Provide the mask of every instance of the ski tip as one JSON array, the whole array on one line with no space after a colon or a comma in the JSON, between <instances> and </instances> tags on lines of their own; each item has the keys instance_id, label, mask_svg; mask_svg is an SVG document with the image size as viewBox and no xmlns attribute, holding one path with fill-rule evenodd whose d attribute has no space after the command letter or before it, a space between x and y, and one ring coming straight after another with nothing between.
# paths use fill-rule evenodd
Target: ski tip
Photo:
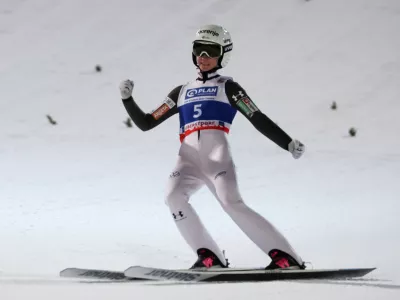
<instances>
[{"instance_id":1,"label":"ski tip","mask_svg":"<svg viewBox=\"0 0 400 300\"><path fill-rule=\"evenodd\" d=\"M59 273L60 276L63 277L72 277L77 273L78 273L79 268L78 270L78 268L66 268L62 270Z\"/></svg>"},{"instance_id":2,"label":"ski tip","mask_svg":"<svg viewBox=\"0 0 400 300\"><path fill-rule=\"evenodd\" d=\"M372 272L377 269L376 267L372 267L370 268L360 268L348 269L349 271L353 271L359 274L357 275L360 277L361 277L366 275Z\"/></svg>"},{"instance_id":3,"label":"ski tip","mask_svg":"<svg viewBox=\"0 0 400 300\"><path fill-rule=\"evenodd\" d=\"M370 268L365 270L365 274L363 275L366 275L372 272L378 268L376 267L372 267L374 268Z\"/></svg>"},{"instance_id":4,"label":"ski tip","mask_svg":"<svg viewBox=\"0 0 400 300\"><path fill-rule=\"evenodd\" d=\"M368 271L371 272L377 269L376 267L371 267L369 268L359 268L358 270Z\"/></svg>"}]
</instances>

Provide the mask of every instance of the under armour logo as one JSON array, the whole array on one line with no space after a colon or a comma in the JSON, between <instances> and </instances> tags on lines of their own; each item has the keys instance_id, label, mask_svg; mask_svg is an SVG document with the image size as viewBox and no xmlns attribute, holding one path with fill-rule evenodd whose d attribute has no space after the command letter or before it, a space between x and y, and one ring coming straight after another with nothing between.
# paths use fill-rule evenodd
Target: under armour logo
<instances>
[{"instance_id":1,"label":"under armour logo","mask_svg":"<svg viewBox=\"0 0 400 300\"><path fill-rule=\"evenodd\" d=\"M184 216L182 211L179 211L178 214L173 213L172 215L175 220L179 217L178 216L181 218L185 217Z\"/></svg>"},{"instance_id":2,"label":"under armour logo","mask_svg":"<svg viewBox=\"0 0 400 300\"><path fill-rule=\"evenodd\" d=\"M241 99L245 96L243 92L240 90L238 93L238 95L233 95L232 97L234 100L236 102Z\"/></svg>"}]
</instances>

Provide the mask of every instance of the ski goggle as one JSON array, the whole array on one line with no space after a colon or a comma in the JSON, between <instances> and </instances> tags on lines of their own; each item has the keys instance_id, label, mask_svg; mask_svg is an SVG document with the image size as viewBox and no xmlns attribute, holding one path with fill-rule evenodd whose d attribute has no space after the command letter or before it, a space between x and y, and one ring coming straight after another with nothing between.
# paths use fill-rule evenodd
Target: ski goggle
<instances>
[{"instance_id":1,"label":"ski goggle","mask_svg":"<svg viewBox=\"0 0 400 300\"><path fill-rule=\"evenodd\" d=\"M196 56L207 56L211 58L215 58L219 57L223 54L223 50L221 45L215 44L211 44L195 42L193 44L193 49L192 53Z\"/></svg>"}]
</instances>

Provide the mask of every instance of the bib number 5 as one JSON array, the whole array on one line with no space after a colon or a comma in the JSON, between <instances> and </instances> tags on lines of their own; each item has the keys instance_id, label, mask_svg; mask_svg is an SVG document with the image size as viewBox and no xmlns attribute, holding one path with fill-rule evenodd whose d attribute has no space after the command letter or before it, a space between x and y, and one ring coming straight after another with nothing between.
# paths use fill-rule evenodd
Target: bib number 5
<instances>
[{"instance_id":1,"label":"bib number 5","mask_svg":"<svg viewBox=\"0 0 400 300\"><path fill-rule=\"evenodd\" d=\"M197 104L195 105L194 106L194 113L193 117L195 118L199 118L202 114L201 105L203 104Z\"/></svg>"}]
</instances>

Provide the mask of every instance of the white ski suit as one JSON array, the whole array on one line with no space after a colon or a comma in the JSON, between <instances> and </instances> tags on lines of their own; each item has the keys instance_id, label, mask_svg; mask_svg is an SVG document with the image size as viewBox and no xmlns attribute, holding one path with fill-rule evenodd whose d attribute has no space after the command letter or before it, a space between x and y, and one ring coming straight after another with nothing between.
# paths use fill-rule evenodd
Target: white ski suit
<instances>
[{"instance_id":1,"label":"white ski suit","mask_svg":"<svg viewBox=\"0 0 400 300\"><path fill-rule=\"evenodd\" d=\"M173 90L160 107L151 114L144 114L138 107L132 98L124 100L124 105L135 123L143 130L148 130L156 126L174 114L179 113L180 121L180 135L181 145L177 162L168 180L165 199L177 226L181 234L188 244L195 252L200 248L206 248L214 252L222 263L226 261L222 252L202 223L196 212L190 203L190 197L204 185L211 191L224 210L247 236L263 251L268 255L271 250L278 249L289 254L301 265L303 261L280 232L268 221L244 203L239 191L235 168L227 138L228 132L238 110L254 124L259 131L286 150L291 138L259 110L241 87L229 77L224 77L214 73L205 80L200 78Z\"/></svg>"}]
</instances>

